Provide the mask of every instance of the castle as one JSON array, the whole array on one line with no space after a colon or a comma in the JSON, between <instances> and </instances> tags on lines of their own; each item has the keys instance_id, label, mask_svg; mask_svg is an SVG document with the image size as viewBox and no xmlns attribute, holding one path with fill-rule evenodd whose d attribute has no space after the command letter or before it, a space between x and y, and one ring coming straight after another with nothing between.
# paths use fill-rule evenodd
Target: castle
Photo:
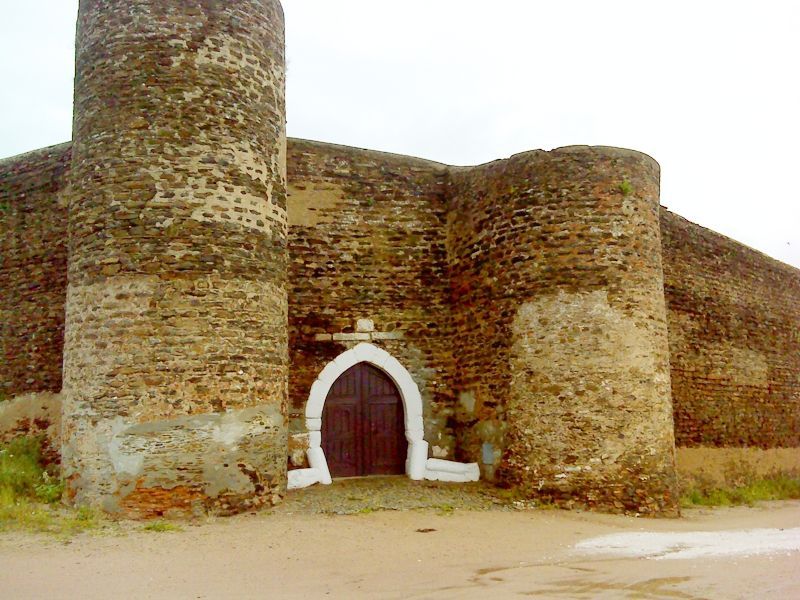
<instances>
[{"instance_id":1,"label":"castle","mask_svg":"<svg viewBox=\"0 0 800 600\"><path fill-rule=\"evenodd\" d=\"M284 17L279 0L80 0L72 142L0 161L1 278L0 436L54 428L70 501L134 518L211 509L231 513L279 501L286 489L343 476L390 474L449 481L484 479L560 504L666 516L677 512L676 448L800 448L800 272L672 214L659 205L659 166L644 154L602 146L530 152L474 168L455 168L423 160L285 137Z\"/></svg>"}]
</instances>

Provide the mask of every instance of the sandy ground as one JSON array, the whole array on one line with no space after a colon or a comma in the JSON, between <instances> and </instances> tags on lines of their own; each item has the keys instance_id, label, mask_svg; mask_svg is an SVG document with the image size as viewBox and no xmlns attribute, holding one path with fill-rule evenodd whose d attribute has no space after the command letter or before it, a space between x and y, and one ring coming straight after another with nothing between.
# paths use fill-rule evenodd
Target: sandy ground
<instances>
[{"instance_id":1,"label":"sandy ground","mask_svg":"<svg viewBox=\"0 0 800 600\"><path fill-rule=\"evenodd\" d=\"M431 598L638 598L643 599L800 598L800 550L785 549L760 555L717 556L706 553L702 558L663 560L651 557L607 555L595 538L613 534L719 532L721 543L736 531L768 528L786 537L788 530L800 527L800 501L746 508L691 511L681 520L650 520L553 510L439 513L434 510L374 513L357 515L262 514L215 520L172 533L146 533L135 527L123 534L82 535L67 543L19 533L0 536L0 598L192 598ZM579 544L592 547L591 551L575 547Z\"/></svg>"}]
</instances>

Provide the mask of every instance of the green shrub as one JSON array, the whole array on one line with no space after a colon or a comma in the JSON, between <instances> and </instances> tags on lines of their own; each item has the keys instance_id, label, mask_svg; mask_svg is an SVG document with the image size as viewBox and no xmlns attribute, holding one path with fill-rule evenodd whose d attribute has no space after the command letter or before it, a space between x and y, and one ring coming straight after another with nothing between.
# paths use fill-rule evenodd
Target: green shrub
<instances>
[{"instance_id":1,"label":"green shrub","mask_svg":"<svg viewBox=\"0 0 800 600\"><path fill-rule=\"evenodd\" d=\"M12 529L66 536L97 527L99 522L96 513L90 508L67 509L56 505L63 493L63 484L55 473L49 471L42 463L42 438L20 437L0 446L0 531Z\"/></svg>"},{"instance_id":2,"label":"green shrub","mask_svg":"<svg viewBox=\"0 0 800 600\"><path fill-rule=\"evenodd\" d=\"M41 443L41 438L25 437L19 437L6 444L0 445L0 492L6 500L10 497L49 503L57 502L61 497L63 486L56 475L47 471L42 464Z\"/></svg>"},{"instance_id":3,"label":"green shrub","mask_svg":"<svg viewBox=\"0 0 800 600\"><path fill-rule=\"evenodd\" d=\"M95 528L100 524L98 518L92 509L84 507L77 510L71 510L55 506L32 502L27 499L12 495L8 489L0 490L0 531L11 530L21 530L36 533L46 533L66 537Z\"/></svg>"},{"instance_id":4,"label":"green shrub","mask_svg":"<svg viewBox=\"0 0 800 600\"><path fill-rule=\"evenodd\" d=\"M630 196L633 192L633 186L630 181L626 179L619 186L619 190L625 197Z\"/></svg>"}]
</instances>

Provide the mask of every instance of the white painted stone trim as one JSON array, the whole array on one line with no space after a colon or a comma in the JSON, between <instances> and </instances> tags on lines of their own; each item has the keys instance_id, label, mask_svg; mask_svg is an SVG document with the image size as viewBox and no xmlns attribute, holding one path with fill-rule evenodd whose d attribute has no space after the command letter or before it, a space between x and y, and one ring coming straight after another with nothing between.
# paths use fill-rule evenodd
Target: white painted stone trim
<instances>
[{"instance_id":1,"label":"white painted stone trim","mask_svg":"<svg viewBox=\"0 0 800 600\"><path fill-rule=\"evenodd\" d=\"M480 470L478 463L462 463L432 458L426 461L425 479L435 481L458 482L471 482L480 480Z\"/></svg>"},{"instance_id":2,"label":"white painted stone trim","mask_svg":"<svg viewBox=\"0 0 800 600\"><path fill-rule=\"evenodd\" d=\"M340 355L325 367L311 388L305 411L306 425L310 434L308 454L310 467L321 470L320 483L331 484L330 474L321 444L322 415L326 398L335 381L350 368L361 362L369 363L383 370L397 385L404 407L404 419L406 439L409 443L406 465L406 473L413 480L424 480L428 450L428 444L424 439L422 399L418 387L409 373L397 360L384 350L368 343L362 343Z\"/></svg>"},{"instance_id":3,"label":"white painted stone trim","mask_svg":"<svg viewBox=\"0 0 800 600\"><path fill-rule=\"evenodd\" d=\"M319 469L310 468L306 469L299 469L288 471L288 483L287 488L290 490L300 489L308 487L317 483L321 482L322 475Z\"/></svg>"},{"instance_id":4,"label":"white painted stone trim","mask_svg":"<svg viewBox=\"0 0 800 600\"><path fill-rule=\"evenodd\" d=\"M296 475L290 481L290 489L315 478L324 485L331 485L332 479L321 444L322 415L325 401L332 386L340 376L358 363L365 362L380 368L394 381L400 393L404 408L405 435L408 442L406 473L411 480L429 479L443 481L476 481L479 477L478 464L466 465L449 461L432 462L428 458L429 443L424 440L423 409L420 391L410 374L397 359L384 350L368 343L361 343L337 357L326 366L311 387L305 411L306 425L309 435L309 446L307 453L311 469L303 470L310 472ZM447 463L447 470L443 465L438 463Z\"/></svg>"}]
</instances>

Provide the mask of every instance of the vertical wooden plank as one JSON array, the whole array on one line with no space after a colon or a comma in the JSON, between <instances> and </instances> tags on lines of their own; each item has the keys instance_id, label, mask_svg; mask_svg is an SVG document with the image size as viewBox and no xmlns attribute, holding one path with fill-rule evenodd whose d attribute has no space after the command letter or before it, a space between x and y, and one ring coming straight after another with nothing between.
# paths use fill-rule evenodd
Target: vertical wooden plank
<instances>
[{"instance_id":1,"label":"vertical wooden plank","mask_svg":"<svg viewBox=\"0 0 800 600\"><path fill-rule=\"evenodd\" d=\"M358 374L355 367L342 375L333 385L328 395L323 413L322 444L333 477L348 477L362 475L361 438L359 425L362 420L358 381Z\"/></svg>"}]
</instances>

